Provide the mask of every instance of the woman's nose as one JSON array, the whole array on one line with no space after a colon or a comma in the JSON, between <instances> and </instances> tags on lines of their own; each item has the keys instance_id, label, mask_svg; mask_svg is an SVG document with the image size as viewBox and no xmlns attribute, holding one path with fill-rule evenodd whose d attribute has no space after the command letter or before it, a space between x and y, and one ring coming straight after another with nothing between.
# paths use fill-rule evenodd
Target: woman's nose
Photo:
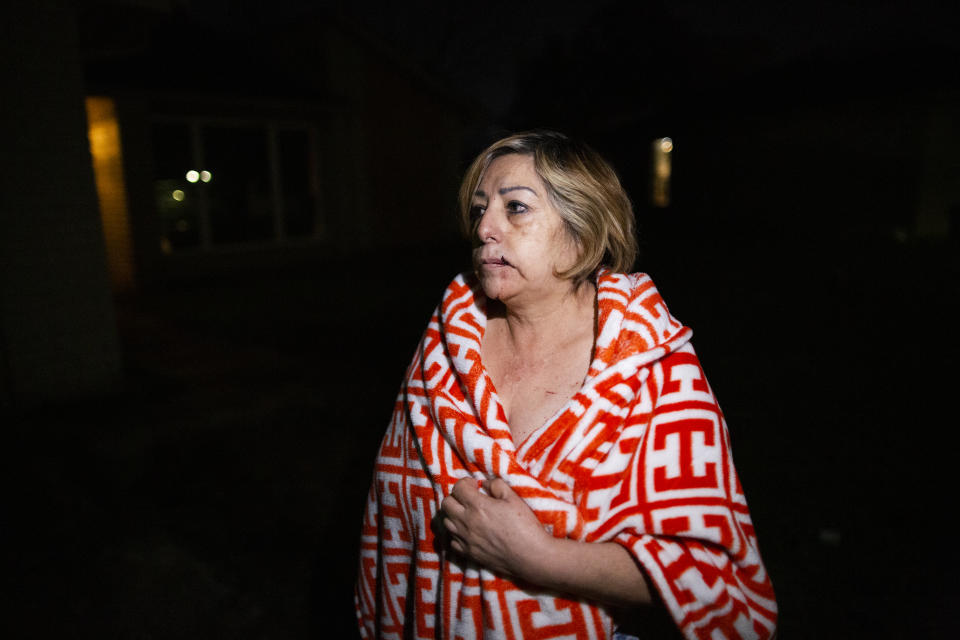
<instances>
[{"instance_id":1,"label":"woman's nose","mask_svg":"<svg viewBox=\"0 0 960 640\"><path fill-rule=\"evenodd\" d=\"M493 207L488 207L481 216L477 228L477 236L479 241L483 243L490 241L499 241L502 228L502 221Z\"/></svg>"}]
</instances>

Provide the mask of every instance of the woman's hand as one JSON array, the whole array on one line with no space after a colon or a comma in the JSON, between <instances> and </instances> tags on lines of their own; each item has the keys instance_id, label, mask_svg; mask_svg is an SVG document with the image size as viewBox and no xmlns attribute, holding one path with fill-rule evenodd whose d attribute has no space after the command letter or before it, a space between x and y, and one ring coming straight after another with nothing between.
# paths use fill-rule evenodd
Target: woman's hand
<instances>
[{"instance_id":1,"label":"woman's hand","mask_svg":"<svg viewBox=\"0 0 960 640\"><path fill-rule=\"evenodd\" d=\"M527 504L500 478L484 482L483 487L489 495L481 493L474 478L463 478L456 483L451 493L441 503L443 525L450 534L450 547L489 570L553 590L596 601L619 606L634 606L653 602L653 591L644 574L629 552L617 542L582 542L564 538L555 538L547 532Z\"/></svg>"},{"instance_id":2,"label":"woman's hand","mask_svg":"<svg viewBox=\"0 0 960 640\"><path fill-rule=\"evenodd\" d=\"M458 481L449 495L442 502L443 524L450 534L450 545L455 551L464 555L482 566L495 572L525 579L536 573L535 565L541 559L543 547L553 540L526 503L500 478L484 481L483 486L488 496L479 490L475 479L468 477Z\"/></svg>"}]
</instances>

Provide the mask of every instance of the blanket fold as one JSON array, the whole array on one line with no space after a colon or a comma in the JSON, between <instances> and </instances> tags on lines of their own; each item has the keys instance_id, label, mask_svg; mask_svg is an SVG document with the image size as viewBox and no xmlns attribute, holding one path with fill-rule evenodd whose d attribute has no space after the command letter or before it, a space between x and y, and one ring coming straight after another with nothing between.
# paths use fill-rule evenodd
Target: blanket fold
<instances>
[{"instance_id":1,"label":"blanket fold","mask_svg":"<svg viewBox=\"0 0 960 640\"><path fill-rule=\"evenodd\" d=\"M582 388L557 414L522 442L515 444L495 389L481 363L480 347L486 323L485 298L472 276L459 275L448 287L430 321L408 371L380 449L362 527L356 602L361 636L371 638L609 638L615 626L606 607L511 582L448 551L435 535L440 503L460 477L503 478L523 498L552 535L588 542L614 541L625 547L642 567L681 632L688 638L767 638L773 633L777 614L773 590L761 560L743 492L734 469L726 424L690 343L692 332L671 316L651 280L644 274L623 275L601 271L597 278L598 328L594 357Z\"/></svg>"}]
</instances>

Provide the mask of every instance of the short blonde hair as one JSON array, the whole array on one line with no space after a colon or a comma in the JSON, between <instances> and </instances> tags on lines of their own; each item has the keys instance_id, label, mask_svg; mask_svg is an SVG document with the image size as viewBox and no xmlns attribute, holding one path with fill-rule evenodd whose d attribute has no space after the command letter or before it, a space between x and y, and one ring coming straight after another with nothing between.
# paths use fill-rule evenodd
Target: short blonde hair
<instances>
[{"instance_id":1,"label":"short blonde hair","mask_svg":"<svg viewBox=\"0 0 960 640\"><path fill-rule=\"evenodd\" d=\"M462 228L469 237L475 235L476 221L471 218L473 198L486 170L496 158L511 154L532 156L535 169L572 239L578 244L579 256L575 264L557 276L579 282L591 276L599 266L604 266L615 272L630 272L636 259L637 249L632 206L613 168L592 148L557 132L540 130L515 134L494 142L478 155L466 172L459 191L459 205Z\"/></svg>"}]
</instances>

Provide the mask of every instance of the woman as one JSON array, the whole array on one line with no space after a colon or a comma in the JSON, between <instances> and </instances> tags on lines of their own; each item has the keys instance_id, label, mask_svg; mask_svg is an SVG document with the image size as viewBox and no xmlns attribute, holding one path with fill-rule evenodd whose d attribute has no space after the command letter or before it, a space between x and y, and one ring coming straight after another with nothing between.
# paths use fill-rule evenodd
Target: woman
<instances>
[{"instance_id":1,"label":"woman","mask_svg":"<svg viewBox=\"0 0 960 640\"><path fill-rule=\"evenodd\" d=\"M614 611L665 608L682 634L690 638L769 638L775 627L776 606L732 462L725 423L690 344L691 331L673 319L647 275L626 275L636 256L632 210L613 169L591 149L554 132L533 132L510 136L491 145L474 160L460 188L461 215L474 240L474 274L458 276L447 288L411 364L378 458L362 531L360 569L356 598L361 635L371 638L606 638L615 633Z\"/></svg>"}]
</instances>

